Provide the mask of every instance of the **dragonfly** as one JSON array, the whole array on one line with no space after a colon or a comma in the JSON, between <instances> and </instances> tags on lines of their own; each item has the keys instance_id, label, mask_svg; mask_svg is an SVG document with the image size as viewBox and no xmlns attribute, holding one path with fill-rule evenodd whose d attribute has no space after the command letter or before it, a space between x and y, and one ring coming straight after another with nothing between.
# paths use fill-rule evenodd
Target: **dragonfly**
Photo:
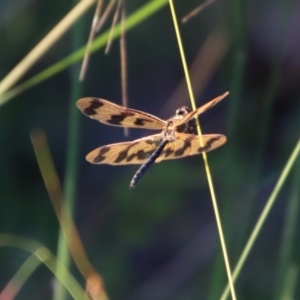
<instances>
[{"instance_id":1,"label":"dragonfly","mask_svg":"<svg viewBox=\"0 0 300 300\"><path fill-rule=\"evenodd\" d=\"M109 125L122 127L160 130L160 134L155 134L131 141L111 144L100 147L92 151L86 156L86 160L93 164L125 165L132 164L141 164L141 166L134 175L130 183L130 188L135 187L136 184L153 163L158 163L163 160L176 159L201 153L210 151L219 147L226 142L226 136L219 134L207 134L201 135L201 141L197 135L195 117L196 117L214 106L227 96L230 92L226 92L193 111L186 106L177 109L175 115L167 120L163 120L155 116L139 110L124 107L100 98L88 97L79 99L76 104L80 111L85 115L90 118Z\"/></svg>"}]
</instances>

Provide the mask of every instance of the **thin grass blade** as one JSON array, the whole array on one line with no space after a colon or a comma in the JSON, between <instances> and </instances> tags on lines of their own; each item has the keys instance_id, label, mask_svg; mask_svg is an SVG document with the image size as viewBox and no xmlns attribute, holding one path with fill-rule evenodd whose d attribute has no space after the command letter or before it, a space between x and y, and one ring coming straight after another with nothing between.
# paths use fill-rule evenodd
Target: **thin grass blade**
<instances>
[{"instance_id":1,"label":"thin grass blade","mask_svg":"<svg viewBox=\"0 0 300 300\"><path fill-rule=\"evenodd\" d=\"M233 280L236 280L250 252L266 219L270 212L281 189L287 178L300 152L300 140L299 140L295 147L282 172L261 214L247 242L235 268L233 274ZM228 285L227 285L220 299L223 300L227 299L230 290Z\"/></svg>"},{"instance_id":2,"label":"thin grass blade","mask_svg":"<svg viewBox=\"0 0 300 300\"><path fill-rule=\"evenodd\" d=\"M50 270L60 281L64 285L66 289L74 299L78 300L82 300L84 296L84 291L79 284L68 270L66 270L68 276L64 277L60 277L56 271L58 263L54 255L45 247L36 241L25 237L12 234L6 234L2 233L4 234L0 234L0 247L12 247L21 249L27 251L32 254Z\"/></svg>"}]
</instances>

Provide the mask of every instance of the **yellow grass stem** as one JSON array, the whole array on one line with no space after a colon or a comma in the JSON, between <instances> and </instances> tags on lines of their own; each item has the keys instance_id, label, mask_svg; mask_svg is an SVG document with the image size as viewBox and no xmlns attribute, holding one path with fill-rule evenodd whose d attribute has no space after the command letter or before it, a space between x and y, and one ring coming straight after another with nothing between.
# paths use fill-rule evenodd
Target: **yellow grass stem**
<instances>
[{"instance_id":1,"label":"yellow grass stem","mask_svg":"<svg viewBox=\"0 0 300 300\"><path fill-rule=\"evenodd\" d=\"M234 300L236 299L234 287L232 278L231 273L229 261L227 253L225 241L224 237L220 218L217 205L217 202L213 185L212 179L208 162L207 156L205 152L202 153L207 177L210 191L214 210L222 249L226 268L228 278L231 292L232 298ZM177 21L175 10L173 3L173 0L169 0L171 11L172 16L180 53L182 61L188 89L193 109L194 111L196 108L196 106L191 84L191 82L186 61L182 42ZM203 146L202 134L199 122L198 121L197 128L199 137L200 145Z\"/></svg>"},{"instance_id":2,"label":"yellow grass stem","mask_svg":"<svg viewBox=\"0 0 300 300\"><path fill-rule=\"evenodd\" d=\"M235 268L233 274L233 280L235 281L241 270L254 244L271 209L286 179L300 152L300 140L299 140L291 155L280 176L261 214L247 242ZM229 286L227 285L221 297L221 300L225 300L227 298L229 291Z\"/></svg>"}]
</instances>

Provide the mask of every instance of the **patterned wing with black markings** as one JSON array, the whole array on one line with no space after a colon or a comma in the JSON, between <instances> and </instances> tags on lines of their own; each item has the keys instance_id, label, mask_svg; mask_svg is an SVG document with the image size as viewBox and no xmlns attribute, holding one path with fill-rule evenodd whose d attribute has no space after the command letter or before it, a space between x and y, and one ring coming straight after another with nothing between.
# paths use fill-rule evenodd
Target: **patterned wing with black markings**
<instances>
[{"instance_id":1,"label":"patterned wing with black markings","mask_svg":"<svg viewBox=\"0 0 300 300\"><path fill-rule=\"evenodd\" d=\"M99 121L106 124L114 126L118 126L134 128L139 128L159 130L163 129L167 122L150 114L140 111L128 108L123 107L106 100L92 97L86 97L78 100L76 104L83 114L91 118Z\"/></svg>"},{"instance_id":2,"label":"patterned wing with black markings","mask_svg":"<svg viewBox=\"0 0 300 300\"><path fill-rule=\"evenodd\" d=\"M137 164L141 164L145 163L160 143L162 139L161 134L156 134L158 135L153 135L143 138L128 142L117 143L104 146L96 149L91 152L86 156L86 160L94 164L105 164L116 165Z\"/></svg>"},{"instance_id":3,"label":"patterned wing with black markings","mask_svg":"<svg viewBox=\"0 0 300 300\"><path fill-rule=\"evenodd\" d=\"M226 136L219 134L212 134L202 135L203 142L203 146L200 146L199 136L197 135L182 133L177 133L177 138L174 142L169 142L164 148L162 152L155 162L158 163L164 160L173 159L177 159L188 156L200 154L205 151L206 152L213 150L223 145L226 141Z\"/></svg>"},{"instance_id":4,"label":"patterned wing with black markings","mask_svg":"<svg viewBox=\"0 0 300 300\"><path fill-rule=\"evenodd\" d=\"M178 126L183 124L187 122L194 117L195 117L201 114L214 106L226 97L229 93L230 92L225 92L224 94L215 98L197 109L185 115L180 119L178 121L177 120L175 125Z\"/></svg>"}]
</instances>

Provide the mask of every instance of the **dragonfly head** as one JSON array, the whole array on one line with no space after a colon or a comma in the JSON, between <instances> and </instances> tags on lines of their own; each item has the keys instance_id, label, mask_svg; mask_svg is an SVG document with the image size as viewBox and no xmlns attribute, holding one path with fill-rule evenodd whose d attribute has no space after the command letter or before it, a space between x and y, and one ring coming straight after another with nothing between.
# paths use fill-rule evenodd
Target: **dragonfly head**
<instances>
[{"instance_id":1,"label":"dragonfly head","mask_svg":"<svg viewBox=\"0 0 300 300\"><path fill-rule=\"evenodd\" d=\"M196 133L195 120L193 119L191 120L190 120L186 123L177 126L176 131L185 133L194 134ZM176 111L174 119L176 120L180 120L186 115L192 111L189 107L185 106L178 108Z\"/></svg>"},{"instance_id":2,"label":"dragonfly head","mask_svg":"<svg viewBox=\"0 0 300 300\"><path fill-rule=\"evenodd\" d=\"M181 119L179 118L189 113L190 111L191 113L191 109L189 107L185 106L184 106L182 107L181 107L177 109L175 114L178 120L179 119Z\"/></svg>"}]
</instances>

